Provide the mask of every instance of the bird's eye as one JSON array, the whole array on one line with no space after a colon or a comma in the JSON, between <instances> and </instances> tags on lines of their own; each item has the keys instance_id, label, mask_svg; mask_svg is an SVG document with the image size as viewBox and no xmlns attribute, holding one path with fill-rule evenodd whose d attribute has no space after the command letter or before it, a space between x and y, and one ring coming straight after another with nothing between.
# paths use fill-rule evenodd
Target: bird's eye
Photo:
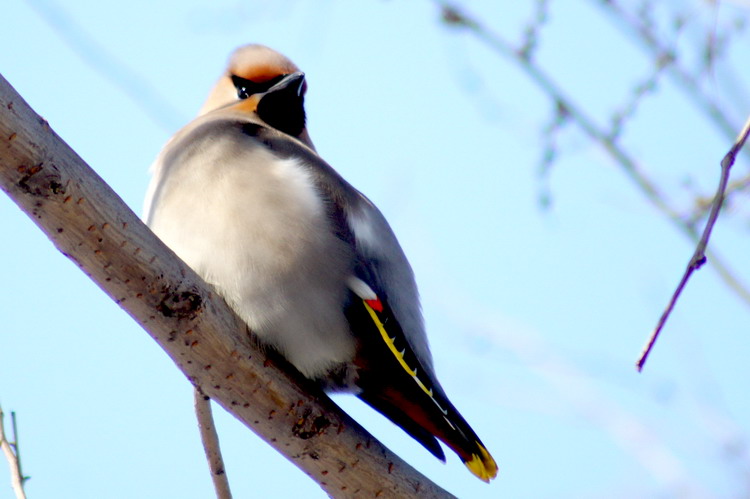
<instances>
[{"instance_id":1,"label":"bird's eye","mask_svg":"<svg viewBox=\"0 0 750 499\"><path fill-rule=\"evenodd\" d=\"M288 75L283 74L262 82L258 82L235 75L230 76L237 93L239 99L246 99L252 95L266 92L277 83Z\"/></svg>"},{"instance_id":2,"label":"bird's eye","mask_svg":"<svg viewBox=\"0 0 750 499\"><path fill-rule=\"evenodd\" d=\"M234 75L232 75L231 78L234 86L237 92L238 98L245 99L254 94L263 91L260 84L256 83L251 80L247 79Z\"/></svg>"}]
</instances>

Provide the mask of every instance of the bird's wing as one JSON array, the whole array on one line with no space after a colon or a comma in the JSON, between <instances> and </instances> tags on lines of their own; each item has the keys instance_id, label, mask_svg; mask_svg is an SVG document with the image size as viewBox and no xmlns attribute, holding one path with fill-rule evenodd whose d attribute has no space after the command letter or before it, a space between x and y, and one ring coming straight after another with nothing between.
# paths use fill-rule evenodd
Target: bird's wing
<instances>
[{"instance_id":1,"label":"bird's wing","mask_svg":"<svg viewBox=\"0 0 750 499\"><path fill-rule=\"evenodd\" d=\"M382 214L368 199L349 184L311 149L275 130L258 124L248 123L242 130L254 136L273 152L283 158L295 158L303 168L308 169L327 204L332 225L338 236L353 246L356 262L348 284L352 294L345 312L359 343L357 359L359 378L360 398L397 424L439 459L446 460L436 438L448 445L475 475L486 481L496 476L497 466L475 433L449 400L436 379L424 329L417 290L412 270L393 232Z\"/></svg>"}]
</instances>

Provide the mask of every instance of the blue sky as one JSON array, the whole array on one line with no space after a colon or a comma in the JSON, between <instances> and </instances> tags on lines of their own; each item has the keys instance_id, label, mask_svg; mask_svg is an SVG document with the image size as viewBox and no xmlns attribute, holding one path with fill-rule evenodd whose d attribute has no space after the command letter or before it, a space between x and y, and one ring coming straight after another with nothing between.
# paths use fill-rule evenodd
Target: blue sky
<instances>
[{"instance_id":1,"label":"blue sky","mask_svg":"<svg viewBox=\"0 0 750 499\"><path fill-rule=\"evenodd\" d=\"M573 126L559 134L560 157L546 179L539 178L540 133L549 120L551 104L518 67L485 47L468 33L445 28L431 2L205 2L67 2L63 11L55 3L36 0L6 4L0 23L0 72L75 150L139 213L148 181L147 168L169 136L196 113L233 47L250 42L264 43L288 55L307 73L309 130L321 155L375 202L388 217L416 271L437 370L445 389L500 463L500 477L488 486L473 478L452 455L443 466L398 429L350 396L334 399L393 450L432 479L460 497L736 497L748 495L748 435L750 431L748 307L729 291L709 265L694 276L642 375L633 365L694 248L650 205L609 157ZM0 309L0 404L18 413L28 495L59 498L210 497L212 490L194 422L191 386L151 338L60 253L8 198L0 195L0 223L7 238L0 248L4 284ZM625 103L632 87L651 71L649 59L591 2L551 2L550 18L541 35L536 61L600 124ZM689 208L692 193L713 192L720 160L730 145L672 82L665 80L641 104L620 140L678 207ZM236 497L325 497L316 485L219 408L216 412L230 481ZM739 125L750 110L748 57L750 35L740 33L705 85ZM730 217L720 220L712 242L740 279L749 283L747 201L737 197ZM507 39L518 40L533 9L523 2L465 2L466 7ZM741 9L728 3L702 20L721 27ZM697 29L678 38L685 60L692 65ZM703 2L670 3L688 13L700 13ZM0 498L7 496L7 470L0 467ZM538 200L545 188L551 193L552 206L544 210ZM734 169L737 178L747 172L748 161L741 157Z\"/></svg>"}]
</instances>

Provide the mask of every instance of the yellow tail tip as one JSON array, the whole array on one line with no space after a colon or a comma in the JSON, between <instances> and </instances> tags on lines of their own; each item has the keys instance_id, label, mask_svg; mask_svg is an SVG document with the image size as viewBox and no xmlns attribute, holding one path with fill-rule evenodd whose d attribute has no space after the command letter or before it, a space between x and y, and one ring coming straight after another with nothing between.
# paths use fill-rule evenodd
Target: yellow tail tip
<instances>
[{"instance_id":1,"label":"yellow tail tip","mask_svg":"<svg viewBox=\"0 0 750 499\"><path fill-rule=\"evenodd\" d=\"M489 483L489 481L497 476L498 468L496 463L484 446L477 442L479 454L472 454L472 458L464 463L471 472L473 474L483 481Z\"/></svg>"}]
</instances>

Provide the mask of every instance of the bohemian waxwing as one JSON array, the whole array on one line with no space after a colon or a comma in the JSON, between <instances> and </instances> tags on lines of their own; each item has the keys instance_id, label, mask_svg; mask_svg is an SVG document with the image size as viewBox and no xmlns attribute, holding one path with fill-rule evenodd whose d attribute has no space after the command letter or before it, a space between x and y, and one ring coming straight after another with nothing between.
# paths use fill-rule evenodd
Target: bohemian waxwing
<instances>
[{"instance_id":1,"label":"bohemian waxwing","mask_svg":"<svg viewBox=\"0 0 750 499\"><path fill-rule=\"evenodd\" d=\"M396 238L381 212L316 153L305 127L304 96L306 89L304 74L286 57L262 45L247 45L233 52L226 73L220 78L197 117L168 141L152 167L153 177L146 197L144 219L157 235L208 282L215 287L257 336L285 356L301 373L329 390L350 391L394 422L442 461L446 459L437 438L454 450L472 473L486 482L497 475L497 465L469 425L450 402L436 378L424 328L415 280L410 266Z\"/></svg>"}]
</instances>

